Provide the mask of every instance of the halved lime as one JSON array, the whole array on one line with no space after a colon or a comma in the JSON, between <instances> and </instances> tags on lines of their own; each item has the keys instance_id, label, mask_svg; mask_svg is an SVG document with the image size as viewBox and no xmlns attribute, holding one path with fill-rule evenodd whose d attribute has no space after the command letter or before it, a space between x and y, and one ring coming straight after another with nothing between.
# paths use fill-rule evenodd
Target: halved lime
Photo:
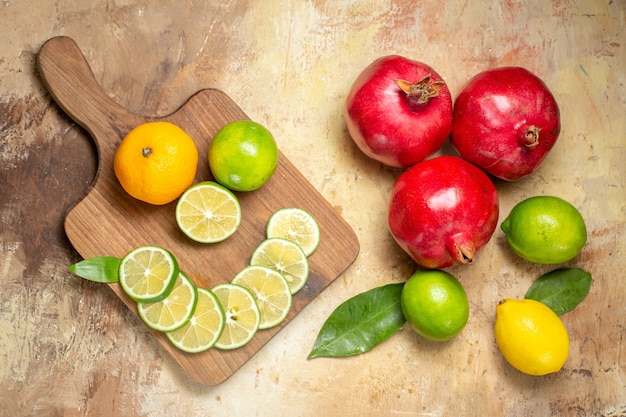
<instances>
[{"instance_id":1,"label":"halved lime","mask_svg":"<svg viewBox=\"0 0 626 417\"><path fill-rule=\"evenodd\" d=\"M243 286L251 291L255 297L260 312L261 320L259 325L259 329L266 329L277 326L285 319L292 305L292 297L289 285L284 277L276 271L262 266L248 266L238 273L233 279L231 283Z\"/></svg>"},{"instance_id":2,"label":"halved lime","mask_svg":"<svg viewBox=\"0 0 626 417\"><path fill-rule=\"evenodd\" d=\"M273 213L268 222L266 232L268 238L282 238L298 244L303 250L306 256L310 256L315 250L319 244L320 240L320 229L318 223L312 215L303 209L295 207L290 208L283 208Z\"/></svg>"},{"instance_id":3,"label":"halved lime","mask_svg":"<svg viewBox=\"0 0 626 417\"><path fill-rule=\"evenodd\" d=\"M278 238L271 238L265 240L256 248L251 257L250 261L250 265L265 266L278 272L284 276L288 283L292 294L298 292L305 284L308 278L309 272L309 266L307 256L299 245L286 239Z\"/></svg>"},{"instance_id":4,"label":"halved lime","mask_svg":"<svg viewBox=\"0 0 626 417\"><path fill-rule=\"evenodd\" d=\"M213 347L222 333L225 326L226 318L225 313L217 297L209 290L205 288L198 288L198 299L195 312L183 327L174 331L165 333L165 334L172 344L182 351L190 353L196 353L205 351Z\"/></svg>"},{"instance_id":5,"label":"halved lime","mask_svg":"<svg viewBox=\"0 0 626 417\"><path fill-rule=\"evenodd\" d=\"M154 303L137 303L138 313L141 319L150 327L159 331L166 332L175 330L183 326L193 314L195 310L198 298L197 287L185 273L179 272L174 287L168 296L161 301Z\"/></svg>"},{"instance_id":6,"label":"halved lime","mask_svg":"<svg viewBox=\"0 0 626 417\"><path fill-rule=\"evenodd\" d=\"M129 297L137 302L152 303L160 301L166 298L174 287L179 271L177 262L174 256L167 250L163 248L155 246L142 246L131 251L122 258L119 269L119 282L122 288Z\"/></svg>"},{"instance_id":7,"label":"halved lime","mask_svg":"<svg viewBox=\"0 0 626 417\"><path fill-rule=\"evenodd\" d=\"M249 342L257 332L260 322L260 312L254 297L251 291L239 285L228 283L220 284L212 288L213 293L216 295L224 310L226 315L226 321L224 330L215 345L216 348L228 350L238 348Z\"/></svg>"},{"instance_id":8,"label":"halved lime","mask_svg":"<svg viewBox=\"0 0 626 417\"><path fill-rule=\"evenodd\" d=\"M193 240L202 243L213 243L223 241L235 233L241 223L241 208L237 197L228 189L212 181L205 181L192 186L183 193L176 206L176 222L183 233Z\"/></svg>"}]
</instances>

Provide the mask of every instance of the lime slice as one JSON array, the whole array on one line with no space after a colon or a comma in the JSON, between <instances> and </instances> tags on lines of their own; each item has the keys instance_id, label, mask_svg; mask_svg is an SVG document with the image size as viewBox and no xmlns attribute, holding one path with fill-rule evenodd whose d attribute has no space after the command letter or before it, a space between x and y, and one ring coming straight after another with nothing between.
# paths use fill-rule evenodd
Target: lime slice
<instances>
[{"instance_id":1,"label":"lime slice","mask_svg":"<svg viewBox=\"0 0 626 417\"><path fill-rule=\"evenodd\" d=\"M305 284L309 274L309 266L307 256L299 245L286 239L278 238L271 238L265 240L256 248L251 257L250 261L250 265L265 266L278 272L284 276L288 283L292 294L298 292Z\"/></svg>"},{"instance_id":2,"label":"lime slice","mask_svg":"<svg viewBox=\"0 0 626 417\"><path fill-rule=\"evenodd\" d=\"M119 269L119 282L122 288L129 297L137 302L152 303L160 301L166 298L173 288L179 273L178 265L176 259L170 252L163 248L155 246L142 246L131 251L122 258Z\"/></svg>"},{"instance_id":3,"label":"lime slice","mask_svg":"<svg viewBox=\"0 0 626 417\"><path fill-rule=\"evenodd\" d=\"M234 349L242 346L249 342L256 333L259 327L260 321L260 312L253 295L250 290L238 285L227 283L215 286L212 290L217 297L225 312L226 316L226 321L224 330L214 346L220 349Z\"/></svg>"},{"instance_id":4,"label":"lime slice","mask_svg":"<svg viewBox=\"0 0 626 417\"><path fill-rule=\"evenodd\" d=\"M279 273L274 270L260 266L248 266L238 273L230 283L243 286L251 291L255 297L260 312L261 320L259 325L259 329L266 329L277 326L285 319L291 307L292 301L292 296L289 285L284 277Z\"/></svg>"},{"instance_id":5,"label":"lime slice","mask_svg":"<svg viewBox=\"0 0 626 417\"><path fill-rule=\"evenodd\" d=\"M178 202L175 211L177 224L183 233L193 240L202 243L213 243L223 241L235 233L241 223L241 208L237 197L228 189L212 181L205 181L192 186L183 193Z\"/></svg>"},{"instance_id":6,"label":"lime slice","mask_svg":"<svg viewBox=\"0 0 626 417\"><path fill-rule=\"evenodd\" d=\"M172 344L179 349L185 352L192 353L198 353L212 348L222 333L225 325L226 317L223 309L217 297L209 290L205 288L198 288L198 299L195 311L189 320L179 329L165 334Z\"/></svg>"},{"instance_id":7,"label":"lime slice","mask_svg":"<svg viewBox=\"0 0 626 417\"><path fill-rule=\"evenodd\" d=\"M138 313L141 319L150 327L156 330L164 332L172 331L181 327L187 322L194 312L198 298L197 288L190 278L182 272L179 272L174 287L168 296L161 301L154 303L137 303Z\"/></svg>"},{"instance_id":8,"label":"lime slice","mask_svg":"<svg viewBox=\"0 0 626 417\"><path fill-rule=\"evenodd\" d=\"M319 244L320 240L320 229L318 223L310 213L300 208L284 208L273 213L268 222L266 232L268 238L282 238L298 244L303 250L306 256L310 256L315 250Z\"/></svg>"}]
</instances>

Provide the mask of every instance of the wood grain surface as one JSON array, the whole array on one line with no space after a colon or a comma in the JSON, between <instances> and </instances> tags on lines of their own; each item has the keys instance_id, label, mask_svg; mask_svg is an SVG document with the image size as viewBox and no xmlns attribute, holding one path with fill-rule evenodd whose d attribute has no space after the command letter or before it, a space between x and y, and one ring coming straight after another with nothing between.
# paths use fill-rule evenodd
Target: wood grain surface
<instances>
[{"instance_id":1,"label":"wood grain surface","mask_svg":"<svg viewBox=\"0 0 626 417\"><path fill-rule=\"evenodd\" d=\"M65 231L74 248L85 258L110 255L122 257L134 248L146 245L155 245L166 248L177 258L180 267L198 286L210 289L215 285L228 282L247 265L251 254L265 238L266 225L272 213L281 208L298 207L306 210L318 221L321 236L319 246L309 258L310 273L304 288L295 295L290 313L279 326L257 333L251 341L241 348L233 350L212 349L196 354L187 354L175 348L161 332L153 332L167 351L196 381L211 385L221 383L236 371L315 297L342 273L355 259L359 250L358 240L352 229L279 150L279 163L273 176L262 188L254 192L236 193L242 207L242 221L236 235L218 244L202 245L188 239L178 230L175 219L175 202L161 206L153 206L132 198L121 188L113 170L113 161L116 149L125 135L139 124L150 121L169 121L181 127L194 139L201 156L195 181L213 180L206 157L211 138L229 122L248 119L241 109L223 92L213 89L198 91L176 113L156 119L138 116L120 107L100 89L77 44L69 37L55 37L45 42L38 55L38 69L46 86L60 107L91 134L96 142L99 158L97 179L87 195L70 210L65 221ZM138 312L135 304L116 283L109 285L134 313Z\"/></svg>"},{"instance_id":2,"label":"wood grain surface","mask_svg":"<svg viewBox=\"0 0 626 417\"><path fill-rule=\"evenodd\" d=\"M626 71L626 3L622 0L409 1L235 0L220 2L125 0L95 2L84 0L0 1L0 379L0 416L111 416L115 417L208 416L573 416L614 417L626 415L626 285L622 276L626 266ZM211 386L195 380L113 290L72 276L66 267L82 258L65 231L66 214L94 187L102 151L91 133L59 107L44 84L36 64L43 43L59 35L74 38L106 98L138 117L180 117L183 106L216 99L196 92L221 90L238 108L227 107L269 127L283 154L356 233L361 250L355 261L224 382ZM515 183L494 182L500 194L501 220L519 200L536 195L557 195L573 203L585 217L590 237L580 256L564 265L583 268L593 275L591 291L582 304L562 317L571 338L570 356L560 373L538 378L521 374L506 363L496 347L493 332L496 303L505 297L522 297L535 278L553 268L523 261L509 250L504 236L498 229L471 267L447 269L463 283L470 301L470 319L460 336L443 345L426 341L406 327L367 354L341 359L306 359L318 332L330 313L349 297L378 286L406 280L417 268L390 237L385 224L388 193L400 171L381 166L363 155L349 137L340 111L353 79L375 58L395 53L426 62L443 75L454 98L466 81L481 70L504 65L523 65L544 80L560 103L562 135L537 173ZM438 154L455 154L448 142Z\"/></svg>"}]
</instances>

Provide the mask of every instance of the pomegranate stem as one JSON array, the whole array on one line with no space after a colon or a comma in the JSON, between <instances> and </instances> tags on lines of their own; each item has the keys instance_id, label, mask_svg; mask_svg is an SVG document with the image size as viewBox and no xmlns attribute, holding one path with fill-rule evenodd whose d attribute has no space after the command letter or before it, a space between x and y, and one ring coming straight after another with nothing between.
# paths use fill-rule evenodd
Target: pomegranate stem
<instances>
[{"instance_id":1,"label":"pomegranate stem","mask_svg":"<svg viewBox=\"0 0 626 417\"><path fill-rule=\"evenodd\" d=\"M531 125L526 131L524 135L524 144L526 148L531 149L535 148L539 143L539 133L541 129L535 125Z\"/></svg>"},{"instance_id":2,"label":"pomegranate stem","mask_svg":"<svg viewBox=\"0 0 626 417\"><path fill-rule=\"evenodd\" d=\"M431 75L429 74L415 83L400 79L395 79L394 81L398 86L407 96L411 101L417 104L425 104L431 99L438 96L441 89L445 83L442 81L431 82Z\"/></svg>"}]
</instances>

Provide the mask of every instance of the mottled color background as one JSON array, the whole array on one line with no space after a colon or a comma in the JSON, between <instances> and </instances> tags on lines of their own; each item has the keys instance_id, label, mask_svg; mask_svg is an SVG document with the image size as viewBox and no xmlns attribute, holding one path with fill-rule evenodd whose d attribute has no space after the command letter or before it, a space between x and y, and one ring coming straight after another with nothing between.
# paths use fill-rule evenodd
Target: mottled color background
<instances>
[{"instance_id":1,"label":"mottled color background","mask_svg":"<svg viewBox=\"0 0 626 417\"><path fill-rule=\"evenodd\" d=\"M206 2L202 1L88 0L1 0L0 9L0 415L5 416L503 416L626 416L626 282L623 277L626 266L626 123L626 4L625 0L431 1L305 1L287 0ZM124 107L141 114L169 114L200 88L215 87L224 90L249 116L272 129L283 152L356 230L362 251L353 265L229 380L212 388L194 383L110 289L69 275L66 266L81 259L64 236L63 214L87 191L97 171L97 154L89 136L53 103L35 71L36 54L43 42L60 34L76 39L104 90ZM342 103L355 76L376 57L394 53L427 62L444 76L454 96L473 74L493 66L520 65L538 74L553 91L562 109L562 137L537 173L516 183L496 182L501 198L500 221L519 200L535 195L551 194L566 198L580 209L588 224L589 240L581 255L567 264L592 272L593 284L587 300L563 318L571 336L571 354L562 372L541 379L524 375L511 368L497 351L492 330L497 302L504 297L522 297L534 279L554 267L532 265L511 254L499 229L472 266L449 269L463 282L470 298L471 316L461 336L443 345L424 341L406 327L368 354L342 359L306 359L322 323L339 304L359 292L408 278L416 267L391 239L385 225L387 194L398 172L367 159L351 142L341 116ZM454 153L448 144L440 152Z\"/></svg>"}]
</instances>

